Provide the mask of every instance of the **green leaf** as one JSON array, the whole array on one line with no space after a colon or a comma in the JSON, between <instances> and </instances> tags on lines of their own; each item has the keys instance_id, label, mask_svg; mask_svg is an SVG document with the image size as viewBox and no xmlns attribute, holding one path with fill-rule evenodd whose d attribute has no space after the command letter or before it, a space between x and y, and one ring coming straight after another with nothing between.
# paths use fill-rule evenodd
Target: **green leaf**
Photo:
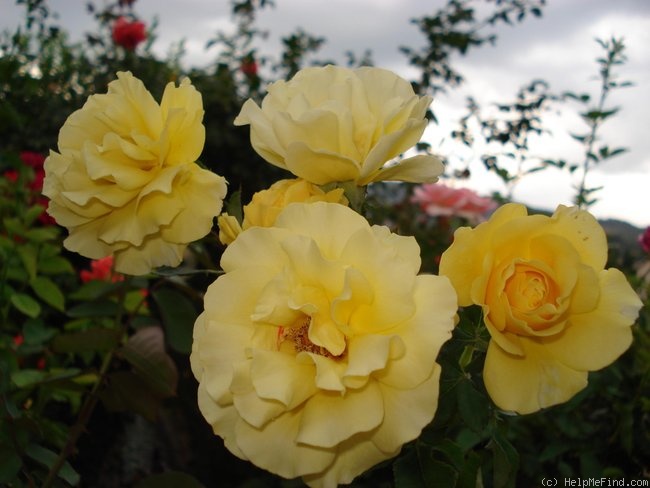
<instances>
[{"instance_id":1,"label":"green leaf","mask_svg":"<svg viewBox=\"0 0 650 488\"><path fill-rule=\"evenodd\" d=\"M194 323L198 314L192 302L184 295L170 288L161 288L151 293L158 307L162 322L165 328L166 338L173 350L187 355L191 352L192 338Z\"/></svg>"},{"instance_id":2,"label":"green leaf","mask_svg":"<svg viewBox=\"0 0 650 488\"><path fill-rule=\"evenodd\" d=\"M165 352L163 330L159 327L147 327L137 331L119 351L122 357L132 365L137 375L144 380L149 387L163 398L175 395L178 378L178 372L173 361Z\"/></svg>"},{"instance_id":3,"label":"green leaf","mask_svg":"<svg viewBox=\"0 0 650 488\"><path fill-rule=\"evenodd\" d=\"M40 273L52 275L59 274L74 274L74 269L68 260L60 256L53 256L51 257L41 258L38 263L38 269Z\"/></svg>"},{"instance_id":4,"label":"green leaf","mask_svg":"<svg viewBox=\"0 0 650 488\"><path fill-rule=\"evenodd\" d=\"M118 282L116 283L93 280L84 284L76 291L69 296L75 300L88 301L96 299L114 292L122 286L122 284Z\"/></svg>"},{"instance_id":5,"label":"green leaf","mask_svg":"<svg viewBox=\"0 0 650 488\"><path fill-rule=\"evenodd\" d=\"M97 300L80 304L71 308L67 312L68 316L73 318L90 317L115 316L119 310L119 306L116 302L106 299L102 300Z\"/></svg>"},{"instance_id":6,"label":"green leaf","mask_svg":"<svg viewBox=\"0 0 650 488\"><path fill-rule=\"evenodd\" d=\"M64 311L65 307L65 299L63 294L59 288L51 279L42 276L38 276L30 280L30 285L38 297L54 308L60 311Z\"/></svg>"},{"instance_id":7,"label":"green leaf","mask_svg":"<svg viewBox=\"0 0 650 488\"><path fill-rule=\"evenodd\" d=\"M482 432L485 428L488 422L489 414L488 407L489 403L486 397L477 391L470 380L465 378L459 382L457 389L458 408L462 418L468 427L478 433Z\"/></svg>"},{"instance_id":8,"label":"green leaf","mask_svg":"<svg viewBox=\"0 0 650 488\"><path fill-rule=\"evenodd\" d=\"M453 466L433 458L430 448L418 446L399 458L393 465L393 472L395 488L416 488L455 487L458 479L458 473Z\"/></svg>"},{"instance_id":9,"label":"green leaf","mask_svg":"<svg viewBox=\"0 0 650 488\"><path fill-rule=\"evenodd\" d=\"M52 343L52 347L55 352L64 353L78 353L92 351L105 351L115 347L119 344L119 331L99 327L95 327L84 331L58 335Z\"/></svg>"},{"instance_id":10,"label":"green leaf","mask_svg":"<svg viewBox=\"0 0 650 488\"><path fill-rule=\"evenodd\" d=\"M243 215L241 199L241 190L236 190L238 191L233 192L227 201L225 211L230 215L236 218L240 225L242 224L243 220Z\"/></svg>"},{"instance_id":11,"label":"green leaf","mask_svg":"<svg viewBox=\"0 0 650 488\"><path fill-rule=\"evenodd\" d=\"M519 460L519 456L517 452L510 442L506 439L504 435L497 431L494 435L491 442L488 447L493 453L493 482L495 488L512 488L516 486L516 475L518 468Z\"/></svg>"},{"instance_id":12,"label":"green leaf","mask_svg":"<svg viewBox=\"0 0 650 488\"><path fill-rule=\"evenodd\" d=\"M57 334L57 329L45 326L42 320L28 320L24 326L23 330L25 343L31 345L41 345L49 340Z\"/></svg>"},{"instance_id":13,"label":"green leaf","mask_svg":"<svg viewBox=\"0 0 650 488\"><path fill-rule=\"evenodd\" d=\"M0 447L0 483L9 483L15 480L19 471L20 471L22 464L21 458L20 458L13 448L2 446L4 447Z\"/></svg>"},{"instance_id":14,"label":"green leaf","mask_svg":"<svg viewBox=\"0 0 650 488\"><path fill-rule=\"evenodd\" d=\"M22 388L26 388L42 382L47 376L46 372L40 370L28 369L22 369L11 374L11 380L17 387Z\"/></svg>"},{"instance_id":15,"label":"green leaf","mask_svg":"<svg viewBox=\"0 0 650 488\"><path fill-rule=\"evenodd\" d=\"M31 458L45 466L49 469L53 466L57 459L58 455L52 451L37 444L31 444L25 449L25 453ZM80 476L66 460L58 472L58 476L71 485L77 485L80 480Z\"/></svg>"},{"instance_id":16,"label":"green leaf","mask_svg":"<svg viewBox=\"0 0 650 488\"><path fill-rule=\"evenodd\" d=\"M146 478L135 485L135 488L176 488L180 487L187 488L204 488L204 485L190 475L179 471L170 471L165 473L152 475Z\"/></svg>"},{"instance_id":17,"label":"green leaf","mask_svg":"<svg viewBox=\"0 0 650 488\"><path fill-rule=\"evenodd\" d=\"M57 227L48 227L32 229L28 230L25 234L25 236L28 240L33 242L40 243L47 242L55 239L58 235L59 231Z\"/></svg>"},{"instance_id":18,"label":"green leaf","mask_svg":"<svg viewBox=\"0 0 650 488\"><path fill-rule=\"evenodd\" d=\"M24 314L32 318L38 317L41 311L39 303L30 296L22 293L17 293L12 295L10 299L11 302L14 307Z\"/></svg>"},{"instance_id":19,"label":"green leaf","mask_svg":"<svg viewBox=\"0 0 650 488\"><path fill-rule=\"evenodd\" d=\"M18 247L17 250L24 267L28 274L31 280L36 276L37 268L37 252L33 245L26 244Z\"/></svg>"}]
</instances>

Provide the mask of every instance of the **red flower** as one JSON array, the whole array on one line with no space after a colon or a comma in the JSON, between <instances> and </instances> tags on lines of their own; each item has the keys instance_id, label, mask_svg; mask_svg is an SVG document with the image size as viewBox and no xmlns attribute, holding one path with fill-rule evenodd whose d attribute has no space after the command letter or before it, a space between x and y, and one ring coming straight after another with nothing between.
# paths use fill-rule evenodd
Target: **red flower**
<instances>
[{"instance_id":1,"label":"red flower","mask_svg":"<svg viewBox=\"0 0 650 488\"><path fill-rule=\"evenodd\" d=\"M119 17L115 22L113 26L112 35L113 41L124 48L130 50L134 50L136 46L145 40L147 36L146 32L145 23L138 21L129 21L124 17Z\"/></svg>"},{"instance_id":2,"label":"red flower","mask_svg":"<svg viewBox=\"0 0 650 488\"><path fill-rule=\"evenodd\" d=\"M639 242L642 248L645 252L650 254L650 227L647 227L645 231L639 237Z\"/></svg>"},{"instance_id":3,"label":"red flower","mask_svg":"<svg viewBox=\"0 0 650 488\"><path fill-rule=\"evenodd\" d=\"M20 346L24 341L24 338L22 334L19 334L13 337L13 342L16 347Z\"/></svg>"},{"instance_id":4,"label":"red flower","mask_svg":"<svg viewBox=\"0 0 650 488\"><path fill-rule=\"evenodd\" d=\"M92 280L116 282L124 280L124 276L118 273L113 273L113 256L108 256L103 258L91 261L91 270L84 270L80 271L80 279L85 283Z\"/></svg>"},{"instance_id":5,"label":"red flower","mask_svg":"<svg viewBox=\"0 0 650 488\"><path fill-rule=\"evenodd\" d=\"M10 169L11 170L6 170L3 174L4 178L13 183L14 183L18 180L19 176L18 172L16 170Z\"/></svg>"},{"instance_id":6,"label":"red flower","mask_svg":"<svg viewBox=\"0 0 650 488\"><path fill-rule=\"evenodd\" d=\"M42 154L36 152L28 151L22 151L20 154L20 158L23 163L37 170L39 169L43 169L45 158Z\"/></svg>"},{"instance_id":7,"label":"red flower","mask_svg":"<svg viewBox=\"0 0 650 488\"><path fill-rule=\"evenodd\" d=\"M420 205L421 209L430 216L456 216L465 218L473 222L478 222L484 219L485 214L495 209L498 205L492 199L481 197L472 190L464 188L456 189L440 184L424 184L414 188L414 194L411 201Z\"/></svg>"},{"instance_id":8,"label":"red flower","mask_svg":"<svg viewBox=\"0 0 650 488\"><path fill-rule=\"evenodd\" d=\"M253 77L257 76L258 70L258 66L256 62L251 58L247 58L242 61L240 68L245 75L249 77Z\"/></svg>"}]
</instances>

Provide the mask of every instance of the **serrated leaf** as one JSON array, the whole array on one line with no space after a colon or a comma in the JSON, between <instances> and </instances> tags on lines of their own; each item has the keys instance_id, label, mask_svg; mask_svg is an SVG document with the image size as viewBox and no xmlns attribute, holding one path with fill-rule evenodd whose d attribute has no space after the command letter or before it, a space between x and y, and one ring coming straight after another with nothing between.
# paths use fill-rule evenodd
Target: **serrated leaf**
<instances>
[{"instance_id":1,"label":"serrated leaf","mask_svg":"<svg viewBox=\"0 0 650 488\"><path fill-rule=\"evenodd\" d=\"M191 352L192 338L194 323L198 314L192 302L184 295L170 288L160 288L151 293L158 307L163 324L165 328L166 338L170 345L174 350L183 354L188 354Z\"/></svg>"},{"instance_id":2,"label":"serrated leaf","mask_svg":"<svg viewBox=\"0 0 650 488\"><path fill-rule=\"evenodd\" d=\"M38 276L30 280L30 286L39 298L59 311L64 311L65 307L65 299L63 294L59 288L51 279L42 276Z\"/></svg>"},{"instance_id":3,"label":"serrated leaf","mask_svg":"<svg viewBox=\"0 0 650 488\"><path fill-rule=\"evenodd\" d=\"M15 308L24 314L32 318L36 318L40 315L41 309L39 303L30 296L22 293L17 293L11 296L10 301Z\"/></svg>"},{"instance_id":4,"label":"serrated leaf","mask_svg":"<svg viewBox=\"0 0 650 488\"><path fill-rule=\"evenodd\" d=\"M137 331L119 351L121 356L132 365L137 375L142 378L149 387L163 398L175 395L178 378L178 372L173 361L167 354L164 347L164 335L161 327L147 327Z\"/></svg>"}]
</instances>

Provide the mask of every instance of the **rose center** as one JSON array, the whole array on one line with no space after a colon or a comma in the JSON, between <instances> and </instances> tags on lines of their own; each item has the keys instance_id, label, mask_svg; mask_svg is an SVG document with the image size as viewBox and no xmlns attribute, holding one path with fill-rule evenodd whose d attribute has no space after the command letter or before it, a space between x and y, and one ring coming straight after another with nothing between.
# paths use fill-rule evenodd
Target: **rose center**
<instances>
[{"instance_id":1,"label":"rose center","mask_svg":"<svg viewBox=\"0 0 650 488\"><path fill-rule=\"evenodd\" d=\"M278 329L276 343L277 349L280 350L284 343L289 341L296 353L304 351L316 354L333 359L340 359L345 355L345 351L339 355L334 355L326 348L313 343L309 338L309 330L311 323L311 317L305 316L291 326L287 327L280 326Z\"/></svg>"},{"instance_id":2,"label":"rose center","mask_svg":"<svg viewBox=\"0 0 650 488\"><path fill-rule=\"evenodd\" d=\"M537 270L527 268L522 269L516 269L514 274L508 281L506 285L506 292L509 298L511 306L516 309L523 311L531 311L537 309L549 301L549 284L545 275Z\"/></svg>"}]
</instances>

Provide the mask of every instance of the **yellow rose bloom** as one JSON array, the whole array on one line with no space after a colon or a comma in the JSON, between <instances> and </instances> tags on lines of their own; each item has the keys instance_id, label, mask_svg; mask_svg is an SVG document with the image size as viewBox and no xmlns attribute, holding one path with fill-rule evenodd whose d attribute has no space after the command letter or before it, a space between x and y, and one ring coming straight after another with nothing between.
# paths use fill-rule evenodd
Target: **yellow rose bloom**
<instances>
[{"instance_id":1,"label":"yellow rose bloom","mask_svg":"<svg viewBox=\"0 0 650 488\"><path fill-rule=\"evenodd\" d=\"M108 93L91 96L82 108L70 115L60 131L58 143L59 152L51 151L45 163L44 195L50 198L48 213L61 225L68 228L69 234L64 243L66 248L92 259L113 255L116 271L134 275L145 274L156 266L178 266L188 244L203 237L211 230L214 217L219 214L226 191L225 179L195 164L202 151L205 137L201 96L186 78L177 88L173 83L168 83L159 106L141 82L129 72L120 72L117 79L109 84Z\"/></svg>"},{"instance_id":2,"label":"yellow rose bloom","mask_svg":"<svg viewBox=\"0 0 650 488\"><path fill-rule=\"evenodd\" d=\"M331 487L348 482L374 465L397 454L403 444L416 438L433 417L438 403L440 367L435 360L441 345L450 338L456 311L456 296L447 278L430 275L417 275L420 265L419 248L414 238L394 235L386 227L370 226L363 217L343 205L320 202L290 204L279 214L273 227L252 227L241 233L222 255L221 265L225 273L208 287L204 302L205 309L196 320L191 358L192 371L199 382L198 401L201 412L233 454L286 478L301 477L311 487Z\"/></svg>"},{"instance_id":3,"label":"yellow rose bloom","mask_svg":"<svg viewBox=\"0 0 650 488\"><path fill-rule=\"evenodd\" d=\"M278 81L270 85L260 108L253 100L247 100L235 121L236 126L250 124L251 143L258 154L269 162L313 183L321 185L332 182L354 181L359 187L381 180L396 180L412 182L434 182L444 169L442 163L432 156L420 155L405 159L397 164L385 166L386 163L414 146L420 139L427 125L425 114L431 102L431 97L420 97L415 94L410 83L389 71L373 67L353 69L331 66L307 68L300 71L288 82Z\"/></svg>"},{"instance_id":4,"label":"yellow rose bloom","mask_svg":"<svg viewBox=\"0 0 650 488\"><path fill-rule=\"evenodd\" d=\"M240 227L235 217L223 213L217 221L220 229L219 238L223 244L230 244L241 231L253 226L269 227L273 226L280 212L290 203L310 203L319 201L349 205L342 188L336 188L326 192L316 185L302 179L286 179L276 182L267 189L258 192L254 194L250 203L243 207L243 222Z\"/></svg>"},{"instance_id":5,"label":"yellow rose bloom","mask_svg":"<svg viewBox=\"0 0 650 488\"><path fill-rule=\"evenodd\" d=\"M489 220L473 229L466 227L456 230L453 243L441 257L440 274L448 277L456 289L461 307L476 304L482 307L486 326L491 336L483 372L486 389L498 408L524 414L567 401L587 385L588 372L600 369L615 361L632 342L632 327L642 303L622 273L616 269L604 269L607 257L607 243L604 231L594 217L576 207L559 206L553 216L528 215L524 205L508 204L498 209Z\"/></svg>"}]
</instances>

